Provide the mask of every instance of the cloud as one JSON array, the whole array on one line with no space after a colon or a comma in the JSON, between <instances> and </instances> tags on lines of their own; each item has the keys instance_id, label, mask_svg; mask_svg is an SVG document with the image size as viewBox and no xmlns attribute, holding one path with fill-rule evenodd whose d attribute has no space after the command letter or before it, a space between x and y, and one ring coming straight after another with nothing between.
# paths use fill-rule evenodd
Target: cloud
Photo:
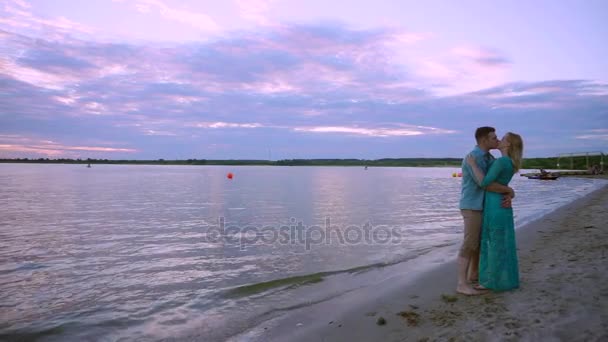
<instances>
[{"instance_id":1,"label":"cloud","mask_svg":"<svg viewBox=\"0 0 608 342\"><path fill-rule=\"evenodd\" d=\"M32 50L25 52L23 56L20 57L15 61L19 64L23 66L44 71L52 71L56 70L57 72L68 71L76 71L94 67L91 63L81 59L72 57L65 54L56 49L51 47L42 49Z\"/></svg>"},{"instance_id":2,"label":"cloud","mask_svg":"<svg viewBox=\"0 0 608 342\"><path fill-rule=\"evenodd\" d=\"M401 125L401 128L384 128L386 127L372 128L359 127L331 126L296 127L292 129L298 132L321 133L333 133L365 136L374 137L384 137L407 136L415 136L427 134L446 134L455 133L455 131L445 130L431 127L413 126Z\"/></svg>"},{"instance_id":3,"label":"cloud","mask_svg":"<svg viewBox=\"0 0 608 342\"><path fill-rule=\"evenodd\" d=\"M165 19L178 22L205 31L217 31L220 27L209 15L188 9L182 9L173 7L160 0L136 0L129 3L135 6L136 10L141 13L146 14L156 11L158 13Z\"/></svg>"},{"instance_id":4,"label":"cloud","mask_svg":"<svg viewBox=\"0 0 608 342\"><path fill-rule=\"evenodd\" d=\"M163 131L149 130L149 129L144 131L144 134L150 136L177 136L177 134L172 132L164 131Z\"/></svg>"},{"instance_id":5,"label":"cloud","mask_svg":"<svg viewBox=\"0 0 608 342\"><path fill-rule=\"evenodd\" d=\"M217 122L198 122L200 123L196 123L192 124L193 127L204 128L257 128L262 127L264 126L258 123L239 123Z\"/></svg>"},{"instance_id":6,"label":"cloud","mask_svg":"<svg viewBox=\"0 0 608 342\"><path fill-rule=\"evenodd\" d=\"M591 129L586 132L586 134L578 135L574 138L584 140L607 141L608 141L608 129Z\"/></svg>"},{"instance_id":7,"label":"cloud","mask_svg":"<svg viewBox=\"0 0 608 342\"><path fill-rule=\"evenodd\" d=\"M582 80L553 80L555 81L531 82L514 82L472 93L470 95L488 103L494 108L574 108L582 104L581 98L586 98L590 101L596 102L599 104L608 104L608 94L604 94L603 90L607 88L607 84Z\"/></svg>"},{"instance_id":8,"label":"cloud","mask_svg":"<svg viewBox=\"0 0 608 342\"><path fill-rule=\"evenodd\" d=\"M492 49L488 49L479 47L457 47L452 49L452 53L457 56L463 57L472 61L478 64L483 67L502 67L507 66L512 63L502 54Z\"/></svg>"},{"instance_id":9,"label":"cloud","mask_svg":"<svg viewBox=\"0 0 608 342\"><path fill-rule=\"evenodd\" d=\"M39 156L56 157L69 156L78 157L83 153L101 153L105 154L120 153L136 153L138 149L117 147L97 146L89 146L67 145L58 143L50 140L46 140L18 135L0 135L0 151L11 156L18 156L22 155Z\"/></svg>"},{"instance_id":10,"label":"cloud","mask_svg":"<svg viewBox=\"0 0 608 342\"><path fill-rule=\"evenodd\" d=\"M479 47L461 46L438 52L434 51L429 54L419 53L412 59L407 59L412 66L412 71L419 83L439 96L447 96L465 93L493 87L507 82L509 69L512 63L507 57L495 50Z\"/></svg>"},{"instance_id":11,"label":"cloud","mask_svg":"<svg viewBox=\"0 0 608 342\"><path fill-rule=\"evenodd\" d=\"M27 9L31 8L31 5L27 2L24 0L13 0L11 1L10 0L8 5L10 5L11 2L18 7L18 8Z\"/></svg>"},{"instance_id":12,"label":"cloud","mask_svg":"<svg viewBox=\"0 0 608 342\"><path fill-rule=\"evenodd\" d=\"M267 26L273 23L269 17L268 13L271 7L276 0L236 0L235 4L238 10L240 17L257 25Z\"/></svg>"},{"instance_id":13,"label":"cloud","mask_svg":"<svg viewBox=\"0 0 608 342\"><path fill-rule=\"evenodd\" d=\"M602 147L596 138L576 138L606 133L589 131L597 127L608 127L608 84L590 80L554 80L539 82L501 82L502 74L511 65L500 61L500 54L483 50L452 51L446 48L445 54L421 59L397 59L394 54L416 52L418 45L431 37L394 29L357 30L338 24L280 25L247 32L234 32L211 41L165 45L122 43L101 43L73 37L55 40L31 37L8 31L0 31L0 43L5 53L0 58L0 133L47 137L41 140L62 140L61 146L108 147L90 140L118 141L124 144L109 147L132 149L138 152L49 148L45 143L2 142L6 153L10 147L20 151L35 148L59 155L87 152L113 156L123 153L152 158L194 157L202 153L216 153L218 158L248 156L280 143L287 159L290 151L304 157L328 153L327 157L352 156L353 152L379 157L403 155L404 151L426 156L453 156L470 147L470 131L479 125L490 125L523 133L527 137L563 137L565 146ZM528 149L537 153L555 153L558 147L541 147L540 142ZM231 146L214 150L206 147L227 141L235 141ZM154 3L148 3L151 11L160 8ZM371 139L378 145L365 144Z\"/></svg>"},{"instance_id":14,"label":"cloud","mask_svg":"<svg viewBox=\"0 0 608 342\"><path fill-rule=\"evenodd\" d=\"M84 35L88 36L96 31L88 26L68 19L64 17L44 18L33 14L31 10L31 6L26 0L6 0L4 6L0 7L0 24L5 25L7 30L17 31L34 35L55 39L64 39L76 35Z\"/></svg>"},{"instance_id":15,"label":"cloud","mask_svg":"<svg viewBox=\"0 0 608 342\"><path fill-rule=\"evenodd\" d=\"M194 127L209 129L233 129L244 128L248 129L257 128L267 128L283 130L288 130L303 133L316 133L341 134L355 136L383 137L400 136L413 136L429 134L450 134L455 133L455 131L431 127L406 125L404 124L393 124L392 127L373 127L351 126L298 126L276 125L265 125L258 123L241 123L219 122L201 122L190 124Z\"/></svg>"},{"instance_id":16,"label":"cloud","mask_svg":"<svg viewBox=\"0 0 608 342\"><path fill-rule=\"evenodd\" d=\"M402 40L407 33L390 30L365 31L348 29L334 25L321 27L315 26L285 26L260 33L237 35L207 43L187 44L166 48L121 44L93 43L76 40L67 40L62 43L37 42L27 38L8 33L0 40L7 43L16 54L5 59L11 77L33 84L42 85L51 89L62 89L67 84L81 84L115 75L150 83L163 83L182 84L201 91L217 93L229 90L267 94L305 92L325 93L346 88L368 92L368 96L379 97L396 100L421 96L423 92L405 79L403 69L390 63L390 45L397 40Z\"/></svg>"},{"instance_id":17,"label":"cloud","mask_svg":"<svg viewBox=\"0 0 608 342\"><path fill-rule=\"evenodd\" d=\"M592 134L588 135L582 135L574 137L577 139L590 140L608 140L608 134Z\"/></svg>"}]
</instances>

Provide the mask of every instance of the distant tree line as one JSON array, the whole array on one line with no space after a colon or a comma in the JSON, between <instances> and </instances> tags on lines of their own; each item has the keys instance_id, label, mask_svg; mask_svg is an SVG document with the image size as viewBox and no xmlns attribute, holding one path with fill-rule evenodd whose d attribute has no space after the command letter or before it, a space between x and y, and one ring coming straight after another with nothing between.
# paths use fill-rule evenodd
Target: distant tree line
<instances>
[{"instance_id":1,"label":"distant tree line","mask_svg":"<svg viewBox=\"0 0 608 342\"><path fill-rule=\"evenodd\" d=\"M61 158L57 159L41 158L17 158L13 159L0 159L0 163L40 163L63 164L120 164L143 165L257 165L280 166L362 166L377 167L381 166L388 167L394 166L419 167L432 167L441 166L460 167L462 158L388 158L372 160L360 159L287 159L274 161L266 160L240 160L236 159L224 160L191 159L181 160L167 160L163 159L151 160L122 160L100 159L73 159ZM548 158L528 158L523 160L523 168L528 169L542 168L547 169L557 169L558 157ZM574 157L572 169L586 169L586 157ZM560 169L571 169L570 158L560 158ZM599 156L588 157L590 165L600 164Z\"/></svg>"},{"instance_id":2,"label":"distant tree line","mask_svg":"<svg viewBox=\"0 0 608 342\"><path fill-rule=\"evenodd\" d=\"M585 156L571 157L563 157L559 158L555 157L545 158L527 158L523 160L523 169L536 169L540 168L547 169L562 169L587 170L587 160ZM600 156L589 156L588 160L589 166L597 165L599 166L602 160ZM604 161L608 163L608 160ZM558 160L559 162L559 168L558 165Z\"/></svg>"},{"instance_id":3,"label":"distant tree line","mask_svg":"<svg viewBox=\"0 0 608 342\"><path fill-rule=\"evenodd\" d=\"M15 159L0 159L0 163L41 163L64 164L122 164L145 165L272 165L273 161L261 160L212 160L200 159L170 160L160 159L154 160L122 160L100 159L94 159L90 158L84 159L73 159L61 158L57 159L41 158L34 158L30 159L26 158L17 158Z\"/></svg>"},{"instance_id":4,"label":"distant tree line","mask_svg":"<svg viewBox=\"0 0 608 342\"><path fill-rule=\"evenodd\" d=\"M235 159L223 160L192 159L180 160L168 160L164 159L152 160L120 160L98 159L71 159L61 158L57 159L41 158L17 158L15 159L0 159L0 163L42 163L65 164L123 164L146 165L259 165L282 166L453 166L460 165L461 159L457 158L409 158L369 160L363 159L287 159L274 161L266 160L239 160Z\"/></svg>"},{"instance_id":5,"label":"distant tree line","mask_svg":"<svg viewBox=\"0 0 608 342\"><path fill-rule=\"evenodd\" d=\"M286 166L371 166L422 166L451 166L460 165L461 159L455 158L398 158L396 159L390 158L384 159L369 160L363 159L290 159L280 160L273 162L273 165Z\"/></svg>"}]
</instances>

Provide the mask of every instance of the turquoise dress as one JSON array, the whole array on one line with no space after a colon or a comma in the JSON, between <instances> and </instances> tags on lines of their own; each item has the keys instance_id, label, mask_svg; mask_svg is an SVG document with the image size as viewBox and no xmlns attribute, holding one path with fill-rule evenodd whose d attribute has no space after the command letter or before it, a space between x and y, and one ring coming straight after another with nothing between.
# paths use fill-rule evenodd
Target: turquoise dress
<instances>
[{"instance_id":1,"label":"turquoise dress","mask_svg":"<svg viewBox=\"0 0 608 342\"><path fill-rule=\"evenodd\" d=\"M514 225L513 208L502 208L501 203L503 198L502 194L487 191L485 197L483 216L483 223L481 237L479 272L479 283L486 288L496 291L502 291L519 288L519 274ZM494 161L481 184L482 188L494 182L504 185L508 185L514 174L514 168L511 158L502 156Z\"/></svg>"}]
</instances>

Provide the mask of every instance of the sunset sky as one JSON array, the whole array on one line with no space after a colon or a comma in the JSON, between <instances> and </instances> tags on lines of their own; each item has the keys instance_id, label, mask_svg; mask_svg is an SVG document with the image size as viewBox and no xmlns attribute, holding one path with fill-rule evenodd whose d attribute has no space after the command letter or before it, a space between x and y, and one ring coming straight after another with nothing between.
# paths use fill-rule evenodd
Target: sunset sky
<instances>
[{"instance_id":1,"label":"sunset sky","mask_svg":"<svg viewBox=\"0 0 608 342\"><path fill-rule=\"evenodd\" d=\"M560 153L608 150L608 0L565 1L246 0L88 0L4 0L0 6L0 158L27 158L187 159L388 158L411 157L461 157L474 146L474 128L484 125L496 126L499 136L510 130L523 135L526 157L554 156Z\"/></svg>"}]
</instances>

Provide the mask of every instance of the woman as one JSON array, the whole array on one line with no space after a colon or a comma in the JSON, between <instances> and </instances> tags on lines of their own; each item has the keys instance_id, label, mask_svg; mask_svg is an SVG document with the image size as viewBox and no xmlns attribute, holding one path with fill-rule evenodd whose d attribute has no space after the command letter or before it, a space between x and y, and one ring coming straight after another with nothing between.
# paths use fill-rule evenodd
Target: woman
<instances>
[{"instance_id":1,"label":"woman","mask_svg":"<svg viewBox=\"0 0 608 342\"><path fill-rule=\"evenodd\" d=\"M504 208L500 205L503 199L501 194L487 191L485 195L480 250L479 277L480 289L490 289L496 291L502 291L519 288L519 275L514 226L513 212L512 208ZM486 187L494 181L507 186L513 176L521 167L523 148L523 142L521 136L510 132L501 139L498 148L502 152L502 157L495 160L490 167L486 176L480 169L472 156L467 156L467 162L471 167L476 179L481 187Z\"/></svg>"}]
</instances>

